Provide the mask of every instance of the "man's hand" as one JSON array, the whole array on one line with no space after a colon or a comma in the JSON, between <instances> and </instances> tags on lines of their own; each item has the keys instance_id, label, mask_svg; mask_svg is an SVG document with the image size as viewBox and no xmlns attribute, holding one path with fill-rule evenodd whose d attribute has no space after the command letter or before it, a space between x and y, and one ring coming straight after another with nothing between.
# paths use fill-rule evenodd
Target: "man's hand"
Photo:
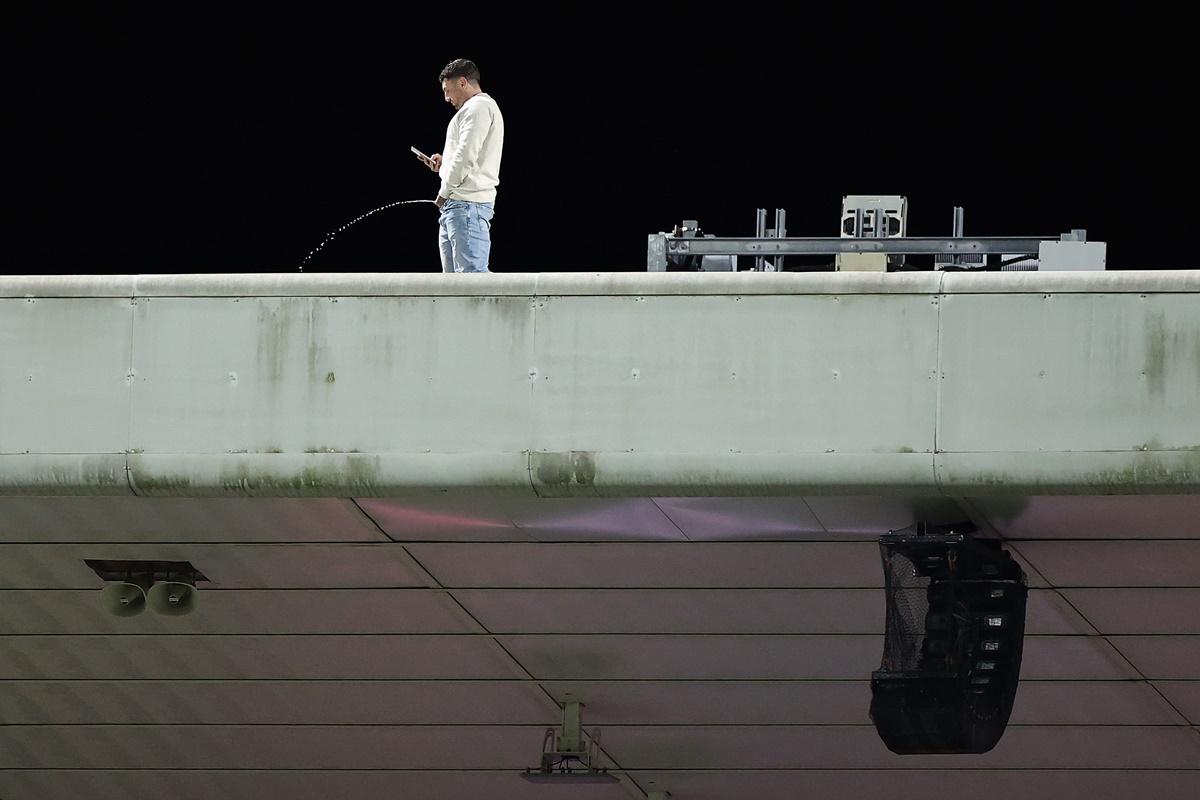
<instances>
[{"instance_id":1,"label":"man's hand","mask_svg":"<svg viewBox=\"0 0 1200 800\"><path fill-rule=\"evenodd\" d=\"M428 160L427 164L434 173L439 172L442 162L442 155L440 154L433 154Z\"/></svg>"},{"instance_id":2,"label":"man's hand","mask_svg":"<svg viewBox=\"0 0 1200 800\"><path fill-rule=\"evenodd\" d=\"M443 207L447 199L439 195L434 201L436 206L439 210Z\"/></svg>"}]
</instances>

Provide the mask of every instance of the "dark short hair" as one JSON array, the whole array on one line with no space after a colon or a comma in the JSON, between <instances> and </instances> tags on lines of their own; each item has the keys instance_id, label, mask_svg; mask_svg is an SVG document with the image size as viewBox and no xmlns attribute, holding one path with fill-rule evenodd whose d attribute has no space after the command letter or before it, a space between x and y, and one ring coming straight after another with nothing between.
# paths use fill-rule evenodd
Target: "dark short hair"
<instances>
[{"instance_id":1,"label":"dark short hair","mask_svg":"<svg viewBox=\"0 0 1200 800\"><path fill-rule=\"evenodd\" d=\"M441 72L439 76L439 82L448 79L466 78L470 83L478 85L480 78L479 70L476 64L472 61L465 59L457 59L450 62Z\"/></svg>"}]
</instances>

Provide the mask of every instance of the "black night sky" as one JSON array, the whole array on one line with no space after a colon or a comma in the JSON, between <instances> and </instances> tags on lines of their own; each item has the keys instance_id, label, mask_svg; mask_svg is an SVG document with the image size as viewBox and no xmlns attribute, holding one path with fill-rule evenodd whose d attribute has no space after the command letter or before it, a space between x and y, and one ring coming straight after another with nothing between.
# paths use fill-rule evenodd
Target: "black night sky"
<instances>
[{"instance_id":1,"label":"black night sky","mask_svg":"<svg viewBox=\"0 0 1200 800\"><path fill-rule=\"evenodd\" d=\"M462 35L440 36L435 24L361 19L329 25L311 17L302 28L217 13L192 19L53 19L14 28L9 103L8 228L7 273L292 272L325 234L369 210L396 201L434 196L437 180L409 154L409 145L436 153L452 110L442 99L436 74L453 57L473 58L505 115L507 136L493 235L493 271L644 270L646 235L696 217L709 234L752 235L756 207L786 208L791 235L834 236L843 194L907 194L911 235L949 235L953 205L965 206L967 235L1054 235L1075 227L1109 243L1109 268L1194 267L1188 243L1198 156L1186 119L1195 94L1189 71L1163 60L1180 50L1161 33L1150 39L1128 29L1119 42L1077 19L1008 19L1009 24L913 33L876 19L806 20L734 30L710 15L685 27L634 19L604 30L581 18L563 32L520 29L534 20L463 23ZM420 204L382 211L338 236L305 271L438 271L435 210Z\"/></svg>"}]
</instances>

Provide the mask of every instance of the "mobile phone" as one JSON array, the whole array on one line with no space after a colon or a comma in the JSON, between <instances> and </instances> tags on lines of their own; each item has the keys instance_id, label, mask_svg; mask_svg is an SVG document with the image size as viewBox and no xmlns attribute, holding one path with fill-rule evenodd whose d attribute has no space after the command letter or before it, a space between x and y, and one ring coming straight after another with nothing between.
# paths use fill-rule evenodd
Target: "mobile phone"
<instances>
[{"instance_id":1,"label":"mobile phone","mask_svg":"<svg viewBox=\"0 0 1200 800\"><path fill-rule=\"evenodd\" d=\"M409 148L417 157L423 161L428 162L432 161L429 156L423 153L414 146Z\"/></svg>"}]
</instances>

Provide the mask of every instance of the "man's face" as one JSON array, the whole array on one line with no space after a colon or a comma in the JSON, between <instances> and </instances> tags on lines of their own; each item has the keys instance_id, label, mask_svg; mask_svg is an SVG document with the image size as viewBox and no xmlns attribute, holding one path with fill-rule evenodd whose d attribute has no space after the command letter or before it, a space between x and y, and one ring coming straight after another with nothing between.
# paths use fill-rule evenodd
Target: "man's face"
<instances>
[{"instance_id":1,"label":"man's face","mask_svg":"<svg viewBox=\"0 0 1200 800\"><path fill-rule=\"evenodd\" d=\"M468 83L465 78L460 77L458 78L448 78L441 81L445 101L451 104L455 109L459 109L467 98L467 91Z\"/></svg>"}]
</instances>

